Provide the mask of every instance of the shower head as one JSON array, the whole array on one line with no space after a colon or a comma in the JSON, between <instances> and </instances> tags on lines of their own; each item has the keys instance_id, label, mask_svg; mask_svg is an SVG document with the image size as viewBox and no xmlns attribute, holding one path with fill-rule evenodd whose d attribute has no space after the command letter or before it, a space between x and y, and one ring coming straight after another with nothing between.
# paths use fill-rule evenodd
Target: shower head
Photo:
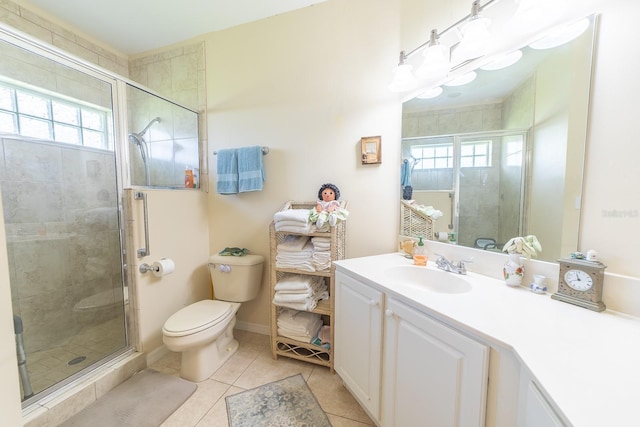
<instances>
[{"instance_id":1,"label":"shower head","mask_svg":"<svg viewBox=\"0 0 640 427\"><path fill-rule=\"evenodd\" d=\"M160 117L155 117L155 118L151 120L143 130L137 134L140 137L142 137L153 124L157 122L158 123L160 123L161 120Z\"/></svg>"},{"instance_id":2,"label":"shower head","mask_svg":"<svg viewBox=\"0 0 640 427\"><path fill-rule=\"evenodd\" d=\"M129 133L128 138L129 138L129 142L138 146L142 145L142 138L140 134L133 133Z\"/></svg>"}]
</instances>

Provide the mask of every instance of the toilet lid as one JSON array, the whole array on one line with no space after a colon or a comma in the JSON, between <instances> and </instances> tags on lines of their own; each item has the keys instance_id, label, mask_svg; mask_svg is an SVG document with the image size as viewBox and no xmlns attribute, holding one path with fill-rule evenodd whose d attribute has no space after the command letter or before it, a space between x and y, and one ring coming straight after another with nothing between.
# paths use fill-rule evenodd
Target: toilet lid
<instances>
[{"instance_id":1,"label":"toilet lid","mask_svg":"<svg viewBox=\"0 0 640 427\"><path fill-rule=\"evenodd\" d=\"M186 335L195 333L208 328L227 318L232 309L232 305L227 302L215 300L203 300L183 308L171 316L165 323L163 329L164 333L171 335Z\"/></svg>"}]
</instances>

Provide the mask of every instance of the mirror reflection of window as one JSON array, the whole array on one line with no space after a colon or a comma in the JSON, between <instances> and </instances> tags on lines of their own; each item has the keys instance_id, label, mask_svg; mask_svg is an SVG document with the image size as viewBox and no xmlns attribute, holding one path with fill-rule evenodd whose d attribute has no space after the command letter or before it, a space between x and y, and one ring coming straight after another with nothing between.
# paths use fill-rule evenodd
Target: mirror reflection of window
<instances>
[{"instance_id":1,"label":"mirror reflection of window","mask_svg":"<svg viewBox=\"0 0 640 427\"><path fill-rule=\"evenodd\" d=\"M510 67L498 69L476 69L477 78L467 85L454 87L444 86L441 95L428 99L413 98L403 104L402 131L402 159L417 159L411 176L413 200L445 211L447 202L451 204L451 228L443 231L455 231L459 228L457 244L474 247L474 235L493 238L499 245L515 235L536 234L545 250L537 258L553 262L563 254L577 250L580 221L580 208L576 209L574 201L580 199L582 188L582 166L586 144L585 133L588 115L591 74L597 15L592 15L589 29L571 42L544 50L523 46L521 59ZM436 154L438 150L451 150L451 154ZM442 220L433 228L441 232Z\"/></svg>"}]
</instances>

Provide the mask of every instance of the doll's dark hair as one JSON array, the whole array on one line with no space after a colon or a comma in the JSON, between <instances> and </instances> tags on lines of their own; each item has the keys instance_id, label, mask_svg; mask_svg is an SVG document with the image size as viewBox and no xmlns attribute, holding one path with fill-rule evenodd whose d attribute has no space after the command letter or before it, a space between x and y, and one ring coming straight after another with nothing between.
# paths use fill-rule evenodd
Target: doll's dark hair
<instances>
[{"instance_id":1,"label":"doll's dark hair","mask_svg":"<svg viewBox=\"0 0 640 427\"><path fill-rule=\"evenodd\" d=\"M333 184L328 183L324 183L320 188L318 192L318 200L322 200L322 193L324 190L328 188L334 191L335 195L335 200L339 200L340 194L338 187Z\"/></svg>"}]
</instances>

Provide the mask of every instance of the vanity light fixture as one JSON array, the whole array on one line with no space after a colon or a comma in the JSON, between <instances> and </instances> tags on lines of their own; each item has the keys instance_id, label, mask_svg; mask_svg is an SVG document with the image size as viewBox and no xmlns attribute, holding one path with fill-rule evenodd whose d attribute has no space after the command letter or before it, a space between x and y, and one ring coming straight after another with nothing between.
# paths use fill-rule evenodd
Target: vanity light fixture
<instances>
[{"instance_id":1,"label":"vanity light fixture","mask_svg":"<svg viewBox=\"0 0 640 427\"><path fill-rule=\"evenodd\" d=\"M472 4L471 13L439 33L435 29L431 31L429 40L407 53L401 51L399 63L394 72L394 77L388 87L393 92L404 92L417 89L419 85L429 81L436 83L446 78L454 63L452 55L457 55L455 65L458 65L465 61L484 55L490 37L487 28L491 20L480 16L481 10L499 1L497 0L487 0L482 7L479 0L475 0ZM439 40L441 36L449 32L454 33L454 31L460 33L461 41L453 49L440 44ZM423 53L424 59L414 74L413 65L408 63L407 59L419 51Z\"/></svg>"},{"instance_id":2,"label":"vanity light fixture","mask_svg":"<svg viewBox=\"0 0 640 427\"><path fill-rule=\"evenodd\" d=\"M422 64L416 71L417 77L424 79L437 79L445 77L449 71L450 67L449 58L449 48L440 44L437 29L431 31L429 44L424 48L423 52L424 60Z\"/></svg>"},{"instance_id":3,"label":"vanity light fixture","mask_svg":"<svg viewBox=\"0 0 640 427\"><path fill-rule=\"evenodd\" d=\"M494 59L490 62L479 68L483 70L490 71L497 70L506 68L514 64L520 60L522 56L522 50L516 50L509 53L498 57Z\"/></svg>"},{"instance_id":4,"label":"vanity light fixture","mask_svg":"<svg viewBox=\"0 0 640 427\"><path fill-rule=\"evenodd\" d=\"M553 48L564 44L575 39L583 33L590 25L588 18L583 18L583 19L558 29L538 40L530 44L529 47L539 50Z\"/></svg>"},{"instance_id":5,"label":"vanity light fixture","mask_svg":"<svg viewBox=\"0 0 640 427\"><path fill-rule=\"evenodd\" d=\"M401 92L410 90L417 86L417 81L413 74L413 66L406 62L407 57L404 51L400 51L399 64L395 67L393 80L389 85L389 90L396 92Z\"/></svg>"},{"instance_id":6,"label":"vanity light fixture","mask_svg":"<svg viewBox=\"0 0 640 427\"><path fill-rule=\"evenodd\" d=\"M477 58L485 54L489 46L490 38L490 34L488 28L491 22L489 19L481 16L481 9L479 0L475 0L472 4L471 13L469 17L457 30L461 41L453 48L452 58L453 62L457 64L468 60Z\"/></svg>"},{"instance_id":7,"label":"vanity light fixture","mask_svg":"<svg viewBox=\"0 0 640 427\"><path fill-rule=\"evenodd\" d=\"M431 99L436 97L443 93L443 91L442 87L438 86L427 90L416 96L416 98L423 99Z\"/></svg>"},{"instance_id":8,"label":"vanity light fixture","mask_svg":"<svg viewBox=\"0 0 640 427\"><path fill-rule=\"evenodd\" d=\"M452 80L445 83L443 85L453 87L457 86L461 86L469 83L475 79L477 75L474 71L471 71L458 77Z\"/></svg>"}]
</instances>

